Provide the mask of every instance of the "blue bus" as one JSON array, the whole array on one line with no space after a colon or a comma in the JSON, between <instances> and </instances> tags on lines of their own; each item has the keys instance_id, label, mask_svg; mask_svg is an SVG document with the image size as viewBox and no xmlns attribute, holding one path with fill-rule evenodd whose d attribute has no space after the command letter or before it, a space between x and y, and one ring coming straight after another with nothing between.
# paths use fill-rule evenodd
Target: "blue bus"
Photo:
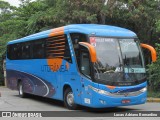
<instances>
[{"instance_id":1,"label":"blue bus","mask_svg":"<svg viewBox=\"0 0 160 120\"><path fill-rule=\"evenodd\" d=\"M107 25L85 24L73 24L41 32L8 42L7 47L6 63L7 85L10 89L18 90L20 97L26 97L26 95L31 94L63 101L65 106L69 109L76 109L77 105L87 106L93 108L101 108L134 105L146 103L147 93L147 83L145 65L140 43L135 33L129 30L123 28ZM153 53L153 60L157 59ZM141 47L145 47L144 43Z\"/></svg>"}]
</instances>

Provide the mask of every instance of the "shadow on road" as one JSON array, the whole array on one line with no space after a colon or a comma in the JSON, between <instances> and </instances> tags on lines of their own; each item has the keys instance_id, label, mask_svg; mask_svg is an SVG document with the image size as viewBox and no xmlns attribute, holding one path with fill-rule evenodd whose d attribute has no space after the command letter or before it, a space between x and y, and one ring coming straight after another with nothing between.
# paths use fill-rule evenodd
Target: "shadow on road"
<instances>
[{"instance_id":1,"label":"shadow on road","mask_svg":"<svg viewBox=\"0 0 160 120\"><path fill-rule=\"evenodd\" d=\"M95 113L93 114L97 113L95 114L102 113L100 114L106 113L110 113L123 112L136 111L141 109L129 108L120 107L106 108L98 108L98 109L81 106L78 106L78 109L75 111L83 112L92 113L90 114ZM26 99L31 99L35 101L41 102L46 104L50 104L49 105L58 107L65 108L64 103L63 105L63 101L58 100L54 100L50 98L48 98L32 95L27 95L27 98L23 98ZM15 97L19 97L19 95L14 95ZM66 110L67 111L68 111L67 107Z\"/></svg>"},{"instance_id":2,"label":"shadow on road","mask_svg":"<svg viewBox=\"0 0 160 120\"><path fill-rule=\"evenodd\" d=\"M30 99L34 101L40 102L44 104L44 103L47 104L52 105L50 106L55 106L63 108L65 108L63 102L59 100L54 100L50 98L47 98L39 96L33 95L28 95L28 93L26 98L21 98L24 99ZM19 95L14 95L15 97L19 97Z\"/></svg>"}]
</instances>

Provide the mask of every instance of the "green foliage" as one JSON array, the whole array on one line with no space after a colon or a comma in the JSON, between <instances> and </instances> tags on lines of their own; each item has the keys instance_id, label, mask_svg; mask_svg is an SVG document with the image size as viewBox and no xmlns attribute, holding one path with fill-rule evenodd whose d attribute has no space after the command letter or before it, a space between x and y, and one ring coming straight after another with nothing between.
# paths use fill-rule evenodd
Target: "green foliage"
<instances>
[{"instance_id":1,"label":"green foliage","mask_svg":"<svg viewBox=\"0 0 160 120\"><path fill-rule=\"evenodd\" d=\"M160 92L158 91L148 91L147 97L156 98L160 98Z\"/></svg>"},{"instance_id":2,"label":"green foliage","mask_svg":"<svg viewBox=\"0 0 160 120\"><path fill-rule=\"evenodd\" d=\"M149 81L150 89L152 91L160 91L160 44L156 44L156 50L158 54L158 56L157 61L149 65L148 66Z\"/></svg>"},{"instance_id":3,"label":"green foliage","mask_svg":"<svg viewBox=\"0 0 160 120\"><path fill-rule=\"evenodd\" d=\"M159 1L151 0L117 0L119 1L113 10L112 14L113 18L114 19L110 19L115 21L114 24L120 26L128 28L132 30L137 33L138 37L140 38L141 42L147 43L153 45L157 42L158 38L156 31L156 21L159 20L160 17L159 12ZM113 24L112 20L110 23ZM153 41L154 39L154 43Z\"/></svg>"}]
</instances>

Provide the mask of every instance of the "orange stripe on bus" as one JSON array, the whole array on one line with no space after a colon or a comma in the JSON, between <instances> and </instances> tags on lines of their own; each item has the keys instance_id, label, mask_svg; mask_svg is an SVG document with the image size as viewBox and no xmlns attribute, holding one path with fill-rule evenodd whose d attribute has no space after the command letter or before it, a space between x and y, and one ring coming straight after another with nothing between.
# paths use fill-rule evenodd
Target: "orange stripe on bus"
<instances>
[{"instance_id":1,"label":"orange stripe on bus","mask_svg":"<svg viewBox=\"0 0 160 120\"><path fill-rule=\"evenodd\" d=\"M47 57L48 59L59 58L64 58L64 56L59 56L57 55L56 57L51 55Z\"/></svg>"},{"instance_id":2,"label":"orange stripe on bus","mask_svg":"<svg viewBox=\"0 0 160 120\"><path fill-rule=\"evenodd\" d=\"M55 36L47 38L47 40L52 40L64 38L66 36L63 34L61 35Z\"/></svg>"},{"instance_id":3,"label":"orange stripe on bus","mask_svg":"<svg viewBox=\"0 0 160 120\"><path fill-rule=\"evenodd\" d=\"M57 55L56 58L64 58L64 56L61 56Z\"/></svg>"},{"instance_id":4,"label":"orange stripe on bus","mask_svg":"<svg viewBox=\"0 0 160 120\"><path fill-rule=\"evenodd\" d=\"M48 39L48 42L56 42L54 41L58 42L56 41L62 41L63 40L64 42L65 38L62 39L57 39L59 40L55 39Z\"/></svg>"},{"instance_id":5,"label":"orange stripe on bus","mask_svg":"<svg viewBox=\"0 0 160 120\"><path fill-rule=\"evenodd\" d=\"M49 35L49 37L51 37L59 35L63 35L64 33L64 27L61 27L53 29Z\"/></svg>"},{"instance_id":6,"label":"orange stripe on bus","mask_svg":"<svg viewBox=\"0 0 160 120\"><path fill-rule=\"evenodd\" d=\"M60 54L64 54L64 52L62 53L63 52L58 52L52 53L54 52L48 52L47 55L51 55Z\"/></svg>"},{"instance_id":7,"label":"orange stripe on bus","mask_svg":"<svg viewBox=\"0 0 160 120\"><path fill-rule=\"evenodd\" d=\"M52 59L47 59L48 64L49 66L53 66L54 65L56 67L50 67L50 69L54 72L55 72L60 69L60 68L62 64L62 60L64 59L58 58L54 58Z\"/></svg>"},{"instance_id":8,"label":"orange stripe on bus","mask_svg":"<svg viewBox=\"0 0 160 120\"><path fill-rule=\"evenodd\" d=\"M106 87L112 90L116 88L116 86L112 86L106 85Z\"/></svg>"},{"instance_id":9,"label":"orange stripe on bus","mask_svg":"<svg viewBox=\"0 0 160 120\"><path fill-rule=\"evenodd\" d=\"M53 53L51 54L64 54L64 52L60 52L62 51Z\"/></svg>"},{"instance_id":10,"label":"orange stripe on bus","mask_svg":"<svg viewBox=\"0 0 160 120\"><path fill-rule=\"evenodd\" d=\"M59 49L55 50L47 50L52 52L53 51L64 51L66 49Z\"/></svg>"},{"instance_id":11,"label":"orange stripe on bus","mask_svg":"<svg viewBox=\"0 0 160 120\"><path fill-rule=\"evenodd\" d=\"M61 45L63 46L54 46L50 47L52 46L48 47L46 48L57 48L57 49L62 47L65 48L65 45Z\"/></svg>"},{"instance_id":12,"label":"orange stripe on bus","mask_svg":"<svg viewBox=\"0 0 160 120\"><path fill-rule=\"evenodd\" d=\"M53 43L46 46L52 45L63 44L66 42L56 42L58 43Z\"/></svg>"},{"instance_id":13,"label":"orange stripe on bus","mask_svg":"<svg viewBox=\"0 0 160 120\"><path fill-rule=\"evenodd\" d=\"M49 66L52 66L53 65L57 67L50 67L50 69L54 72L58 71L60 68L62 64L63 58L50 58L52 59L47 59L47 62ZM64 35L64 27L61 27L53 29L49 35L49 37L51 37L60 35ZM56 49L57 48L61 47L62 49L62 47L65 48L65 45L61 46L57 47L56 45Z\"/></svg>"},{"instance_id":14,"label":"orange stripe on bus","mask_svg":"<svg viewBox=\"0 0 160 120\"><path fill-rule=\"evenodd\" d=\"M60 51L60 52L64 52L64 49L59 49L57 50L49 50L46 52L51 53L52 53Z\"/></svg>"},{"instance_id":15,"label":"orange stripe on bus","mask_svg":"<svg viewBox=\"0 0 160 120\"><path fill-rule=\"evenodd\" d=\"M64 39L60 39L56 40L58 39L53 39L47 40L48 43L57 42L62 42L66 40L65 37Z\"/></svg>"}]
</instances>

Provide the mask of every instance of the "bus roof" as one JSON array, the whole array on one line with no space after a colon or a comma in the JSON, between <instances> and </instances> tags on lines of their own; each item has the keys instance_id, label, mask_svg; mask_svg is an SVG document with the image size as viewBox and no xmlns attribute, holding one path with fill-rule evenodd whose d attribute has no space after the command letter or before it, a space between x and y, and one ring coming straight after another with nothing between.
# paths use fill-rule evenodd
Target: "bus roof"
<instances>
[{"instance_id":1,"label":"bus roof","mask_svg":"<svg viewBox=\"0 0 160 120\"><path fill-rule=\"evenodd\" d=\"M107 25L90 24L74 24L70 25L68 25L61 27L62 29L63 27L64 33L70 32L68 33L82 33L90 35L100 36L111 37L129 37L133 38L136 37L136 34L133 32L127 29L119 27ZM49 37L52 32L56 29L59 29L57 28L53 29L52 29L44 31L34 34L28 36L15 40L8 42L8 44L12 44L22 42L33 40L44 38L45 38Z\"/></svg>"}]
</instances>

